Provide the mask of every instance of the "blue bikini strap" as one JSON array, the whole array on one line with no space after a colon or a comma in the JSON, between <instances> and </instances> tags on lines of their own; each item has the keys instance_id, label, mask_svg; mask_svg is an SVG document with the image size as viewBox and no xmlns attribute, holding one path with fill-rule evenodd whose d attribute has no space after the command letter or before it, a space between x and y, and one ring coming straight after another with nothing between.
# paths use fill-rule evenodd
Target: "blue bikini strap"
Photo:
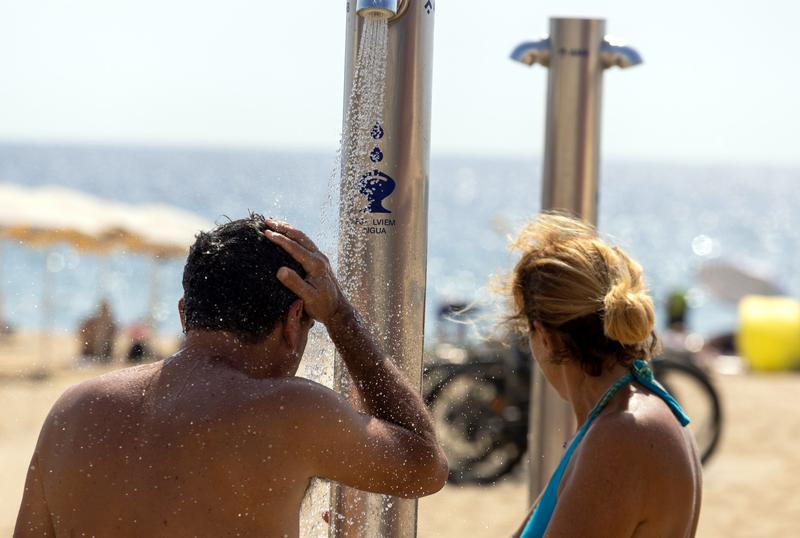
<instances>
[{"instance_id":1,"label":"blue bikini strap","mask_svg":"<svg viewBox=\"0 0 800 538\"><path fill-rule=\"evenodd\" d=\"M655 378L649 364L645 361L641 360L637 360L633 362L632 373L636 381L652 392L659 396L668 406L682 426L686 426L691 422L678 403Z\"/></svg>"}]
</instances>

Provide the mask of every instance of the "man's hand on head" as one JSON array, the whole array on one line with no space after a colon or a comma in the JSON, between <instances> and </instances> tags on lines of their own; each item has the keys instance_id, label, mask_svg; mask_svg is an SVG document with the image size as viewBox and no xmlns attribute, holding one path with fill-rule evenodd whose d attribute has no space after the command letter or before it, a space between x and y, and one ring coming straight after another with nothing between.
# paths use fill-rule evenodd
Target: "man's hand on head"
<instances>
[{"instance_id":1,"label":"man's hand on head","mask_svg":"<svg viewBox=\"0 0 800 538\"><path fill-rule=\"evenodd\" d=\"M306 279L301 278L297 272L287 267L281 267L276 275L279 281L293 292L303 301L305 310L311 317L327 326L338 317L351 314L352 308L344 295L327 258L305 234L288 224L271 219L266 219L268 229L264 232L266 237L282 248L297 261L301 264L306 272Z\"/></svg>"},{"instance_id":2,"label":"man's hand on head","mask_svg":"<svg viewBox=\"0 0 800 538\"><path fill-rule=\"evenodd\" d=\"M277 278L302 300L309 315L324 323L357 388L369 417L357 412L349 405L340 405L332 401L320 407L327 409L339 408L342 412L341 420L325 420L315 426L317 433L331 426L335 430L314 436L314 440L325 440L325 449L319 451L330 456L321 460L317 475L345 483L359 489L413 497L433 493L444 485L448 473L446 458L437 443L432 421L418 392L404 376L359 320L356 311L343 294L327 258L305 234L284 223L268 219L266 236L300 263L306 272L305 280L290 268L280 267ZM355 465L340 454L348 454L361 464Z\"/></svg>"}]
</instances>

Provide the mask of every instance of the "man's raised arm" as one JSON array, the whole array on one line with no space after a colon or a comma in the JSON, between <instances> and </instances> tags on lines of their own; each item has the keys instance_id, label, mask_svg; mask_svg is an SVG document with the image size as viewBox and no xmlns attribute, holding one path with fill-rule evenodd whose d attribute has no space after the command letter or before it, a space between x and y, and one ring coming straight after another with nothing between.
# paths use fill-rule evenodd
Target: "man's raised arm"
<instances>
[{"instance_id":1,"label":"man's raised arm","mask_svg":"<svg viewBox=\"0 0 800 538\"><path fill-rule=\"evenodd\" d=\"M279 280L303 300L306 313L325 324L331 338L346 365L363 400L367 412L383 424L372 423L362 415L361 424L350 424L348 430L363 437L361 444L371 455L364 455L373 460L386 459L387 463L384 473L397 475L400 481L409 479L408 473L418 472L425 483L418 488L423 495L442 488L447 475L447 461L436 440L433 425L422 398L385 354L381 351L354 307L347 300L340 288L327 259L303 233L286 224L269 220L266 235L302 264L307 274L305 280L289 268L281 268L278 273ZM406 494L413 497L413 488ZM344 466L352 468L352 461ZM392 460L397 468L392 469Z\"/></svg>"}]
</instances>

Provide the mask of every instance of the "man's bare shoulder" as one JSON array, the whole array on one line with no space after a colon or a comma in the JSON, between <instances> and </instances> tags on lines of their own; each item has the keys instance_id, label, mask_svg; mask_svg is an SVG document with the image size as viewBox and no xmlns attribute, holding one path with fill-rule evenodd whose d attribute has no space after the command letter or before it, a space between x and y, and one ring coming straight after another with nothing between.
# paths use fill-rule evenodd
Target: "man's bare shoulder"
<instances>
[{"instance_id":1,"label":"man's bare shoulder","mask_svg":"<svg viewBox=\"0 0 800 538\"><path fill-rule=\"evenodd\" d=\"M86 406L107 403L122 404L126 401L132 401L141 399L142 388L152 376L160 370L163 361L154 363L116 370L81 382L68 388L55 403L51 411L51 415L60 415L83 410Z\"/></svg>"},{"instance_id":2,"label":"man's bare shoulder","mask_svg":"<svg viewBox=\"0 0 800 538\"><path fill-rule=\"evenodd\" d=\"M300 418L305 421L326 420L326 412L340 412L344 409L350 409L350 405L339 395L330 388L308 379L300 377L286 377L264 380L250 384L248 399L253 405L254 410L260 407L281 411L286 411L285 416Z\"/></svg>"},{"instance_id":3,"label":"man's bare shoulder","mask_svg":"<svg viewBox=\"0 0 800 538\"><path fill-rule=\"evenodd\" d=\"M322 439L340 438L342 434L354 434L354 430L367 428L371 424L379 422L376 418L360 413L351 403L331 389L316 382L301 377L287 377L264 380L250 384L249 396L240 401L236 415L239 423L270 436L277 430L289 442L304 446L313 451ZM262 385L261 390L255 390Z\"/></svg>"}]
</instances>

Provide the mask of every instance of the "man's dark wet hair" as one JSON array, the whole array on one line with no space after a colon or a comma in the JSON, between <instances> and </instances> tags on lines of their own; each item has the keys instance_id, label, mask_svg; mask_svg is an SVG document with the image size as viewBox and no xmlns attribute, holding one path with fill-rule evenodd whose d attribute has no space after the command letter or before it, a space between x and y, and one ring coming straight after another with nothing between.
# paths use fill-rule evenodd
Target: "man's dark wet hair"
<instances>
[{"instance_id":1,"label":"man's dark wet hair","mask_svg":"<svg viewBox=\"0 0 800 538\"><path fill-rule=\"evenodd\" d=\"M185 329L192 330L229 331L248 344L262 341L285 316L297 296L277 280L276 273L281 266L291 267L305 278L305 273L300 264L263 234L267 227L264 217L253 212L248 218L232 221L217 227L211 231L200 233L190 250L183 274Z\"/></svg>"}]
</instances>

